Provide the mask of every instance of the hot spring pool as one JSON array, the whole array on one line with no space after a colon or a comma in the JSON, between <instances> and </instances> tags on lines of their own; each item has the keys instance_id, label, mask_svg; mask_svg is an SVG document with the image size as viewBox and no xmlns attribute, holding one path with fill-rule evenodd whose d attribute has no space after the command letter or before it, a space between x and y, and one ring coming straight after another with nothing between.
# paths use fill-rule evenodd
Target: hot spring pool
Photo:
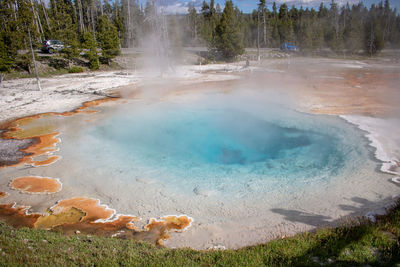
<instances>
[{"instance_id":1,"label":"hot spring pool","mask_svg":"<svg viewBox=\"0 0 400 267\"><path fill-rule=\"evenodd\" d=\"M258 114L231 107L198 107L194 105L176 104L158 104L137 108L131 112L126 110L110 117L93 127L86 129L78 146L80 154L91 154L94 147L100 147L104 150L94 164L109 162L110 158L123 168L124 172L130 172L133 177L160 182L184 194L191 194L222 195L227 196L242 193L245 198L247 193L279 190L284 187L286 191L318 183L326 183L366 159L368 151L364 147L362 138L354 137L354 129L341 120L322 116L308 115L276 106L268 107L273 110ZM258 186L243 187L243 183L254 183L257 180Z\"/></svg>"},{"instance_id":2,"label":"hot spring pool","mask_svg":"<svg viewBox=\"0 0 400 267\"><path fill-rule=\"evenodd\" d=\"M315 115L298 112L284 105L270 103L255 97L246 98L216 94L207 94L201 97L146 102L137 100L111 107L101 107L98 114L75 116L62 123L60 149L58 153L63 158L52 165L32 170L20 168L19 176L30 174L59 178L63 184L63 190L55 196L60 199L82 196L97 198L120 213L137 215L145 219L171 214L186 214L195 220L191 229L167 241L168 246L190 246L196 248L206 248L211 245L220 244L233 248L263 242L282 233L289 234L337 222L341 216L358 216L372 210L381 208L390 201L396 190L387 180L388 176L377 171L379 164L373 157L373 150L368 144L363 132L336 116ZM49 196L47 207L53 204L55 200Z\"/></svg>"}]
</instances>

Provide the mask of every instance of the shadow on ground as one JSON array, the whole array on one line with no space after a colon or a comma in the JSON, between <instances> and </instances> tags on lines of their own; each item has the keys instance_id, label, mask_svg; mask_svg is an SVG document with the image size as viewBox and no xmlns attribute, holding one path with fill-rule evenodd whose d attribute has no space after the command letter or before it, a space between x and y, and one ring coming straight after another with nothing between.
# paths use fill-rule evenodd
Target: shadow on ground
<instances>
[{"instance_id":1,"label":"shadow on ground","mask_svg":"<svg viewBox=\"0 0 400 267\"><path fill-rule=\"evenodd\" d=\"M378 222L376 227L363 216L367 211L383 209L387 206L387 211L392 212L390 208L394 207L396 203L395 199L389 197L376 202L370 201L360 197L351 198L355 205L339 205L340 209L350 213L345 217L334 220L330 217L296 210L272 209L273 212L283 215L286 220L293 222L298 222L315 227L330 226L339 226L326 231L316 231L317 242L304 252L293 260L296 266L301 266L311 259L314 265L348 266L365 266L365 264L376 266L391 266L400 256L400 238L386 229L391 224L387 221L389 216L381 216L377 215ZM365 255L352 258L352 253L365 253ZM393 241L388 245L387 240ZM398 204L400 200L396 200ZM360 258L363 259L360 263Z\"/></svg>"}]
</instances>

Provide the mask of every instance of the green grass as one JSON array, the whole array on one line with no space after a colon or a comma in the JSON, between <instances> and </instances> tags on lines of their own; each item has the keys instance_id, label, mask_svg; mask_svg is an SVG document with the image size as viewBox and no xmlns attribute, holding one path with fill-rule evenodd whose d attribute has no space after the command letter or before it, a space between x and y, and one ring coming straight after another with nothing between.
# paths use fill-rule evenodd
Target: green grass
<instances>
[{"instance_id":1,"label":"green grass","mask_svg":"<svg viewBox=\"0 0 400 267\"><path fill-rule=\"evenodd\" d=\"M276 240L265 244L235 250L215 251L198 251L190 249L170 249L157 247L147 243L134 241L83 235L67 236L58 233L24 228L16 229L0 222L0 265L41 265L56 266L90 265L113 266L117 265L140 266L272 266L318 266L322 264L329 266L394 266L400 263L400 201L387 215L380 217L376 224L364 221L338 227L321 229L313 233L302 233L290 238Z\"/></svg>"},{"instance_id":2,"label":"green grass","mask_svg":"<svg viewBox=\"0 0 400 267\"><path fill-rule=\"evenodd\" d=\"M80 73L84 72L84 69L82 67L76 66L74 66L67 72L72 73Z\"/></svg>"}]
</instances>

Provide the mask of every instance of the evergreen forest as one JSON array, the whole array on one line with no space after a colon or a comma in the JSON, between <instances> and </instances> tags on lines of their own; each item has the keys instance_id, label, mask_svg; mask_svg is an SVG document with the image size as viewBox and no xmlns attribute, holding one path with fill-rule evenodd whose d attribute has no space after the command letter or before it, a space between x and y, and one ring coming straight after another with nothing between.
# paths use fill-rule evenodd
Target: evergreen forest
<instances>
[{"instance_id":1,"label":"evergreen forest","mask_svg":"<svg viewBox=\"0 0 400 267\"><path fill-rule=\"evenodd\" d=\"M91 69L97 69L101 63L110 64L112 58L118 55L121 47L140 47L149 34L161 31L168 39L168 45L172 47L199 46L208 47L212 59L233 60L243 53L245 48L278 48L285 42L293 43L304 53L326 50L339 54L361 54L373 56L384 48L400 48L400 17L398 11L390 6L390 1L386 0L368 7L361 4L339 6L334 0L328 5L323 3L316 9L291 6L284 4L269 3L265 0L259 0L257 7L251 14L243 13L231 0L227 0L223 9L212 0L203 2L201 8L189 3L187 14L166 14L156 1L147 1L145 5L141 5L138 0L51 0L47 3L42 0L0 0L0 17L2 25L0 32L0 71L7 72L17 65L31 60L30 52L23 53L19 51L29 51L30 47L39 49L43 40L54 39L63 41L66 45L61 54L69 60L83 54L89 60Z\"/></svg>"}]
</instances>

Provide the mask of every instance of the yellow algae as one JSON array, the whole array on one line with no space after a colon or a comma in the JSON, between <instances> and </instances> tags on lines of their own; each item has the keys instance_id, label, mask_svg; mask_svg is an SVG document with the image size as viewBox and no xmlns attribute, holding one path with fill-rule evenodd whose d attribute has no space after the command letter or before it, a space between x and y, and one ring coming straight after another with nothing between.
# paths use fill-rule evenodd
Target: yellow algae
<instances>
[{"instance_id":1,"label":"yellow algae","mask_svg":"<svg viewBox=\"0 0 400 267\"><path fill-rule=\"evenodd\" d=\"M34 138L40 136L45 135L56 132L57 128L55 125L40 125L42 126L37 126L25 128L19 128L18 130L14 131L7 132L3 134L3 138L14 139L21 139Z\"/></svg>"},{"instance_id":2,"label":"yellow algae","mask_svg":"<svg viewBox=\"0 0 400 267\"><path fill-rule=\"evenodd\" d=\"M73 207L85 212L85 215L82 220L83 221L93 222L97 220L106 220L110 218L115 212L114 210L110 209L105 205L100 205L100 200L83 197L77 197L73 198L59 201L55 206L51 207L53 214L58 214L66 211Z\"/></svg>"},{"instance_id":3,"label":"yellow algae","mask_svg":"<svg viewBox=\"0 0 400 267\"><path fill-rule=\"evenodd\" d=\"M32 123L39 119L51 116L55 116L51 113L44 113L46 114L41 114L29 116L14 120L4 127L6 130L2 135L3 138L23 139L36 137L42 135L48 134L56 131L56 127L54 125L46 123L47 124L37 125Z\"/></svg>"},{"instance_id":4,"label":"yellow algae","mask_svg":"<svg viewBox=\"0 0 400 267\"><path fill-rule=\"evenodd\" d=\"M85 213L80 210L76 208L73 207L68 210L57 214L50 214L46 216L39 217L35 224L34 225L35 228L42 229L50 229L60 225L68 223L70 224L79 222L85 215Z\"/></svg>"},{"instance_id":5,"label":"yellow algae","mask_svg":"<svg viewBox=\"0 0 400 267\"><path fill-rule=\"evenodd\" d=\"M62 186L61 184L57 179L45 177L29 176L25 177L16 178L10 183L10 187L16 190L18 190L25 193L36 194L40 194L55 193L60 191Z\"/></svg>"}]
</instances>

